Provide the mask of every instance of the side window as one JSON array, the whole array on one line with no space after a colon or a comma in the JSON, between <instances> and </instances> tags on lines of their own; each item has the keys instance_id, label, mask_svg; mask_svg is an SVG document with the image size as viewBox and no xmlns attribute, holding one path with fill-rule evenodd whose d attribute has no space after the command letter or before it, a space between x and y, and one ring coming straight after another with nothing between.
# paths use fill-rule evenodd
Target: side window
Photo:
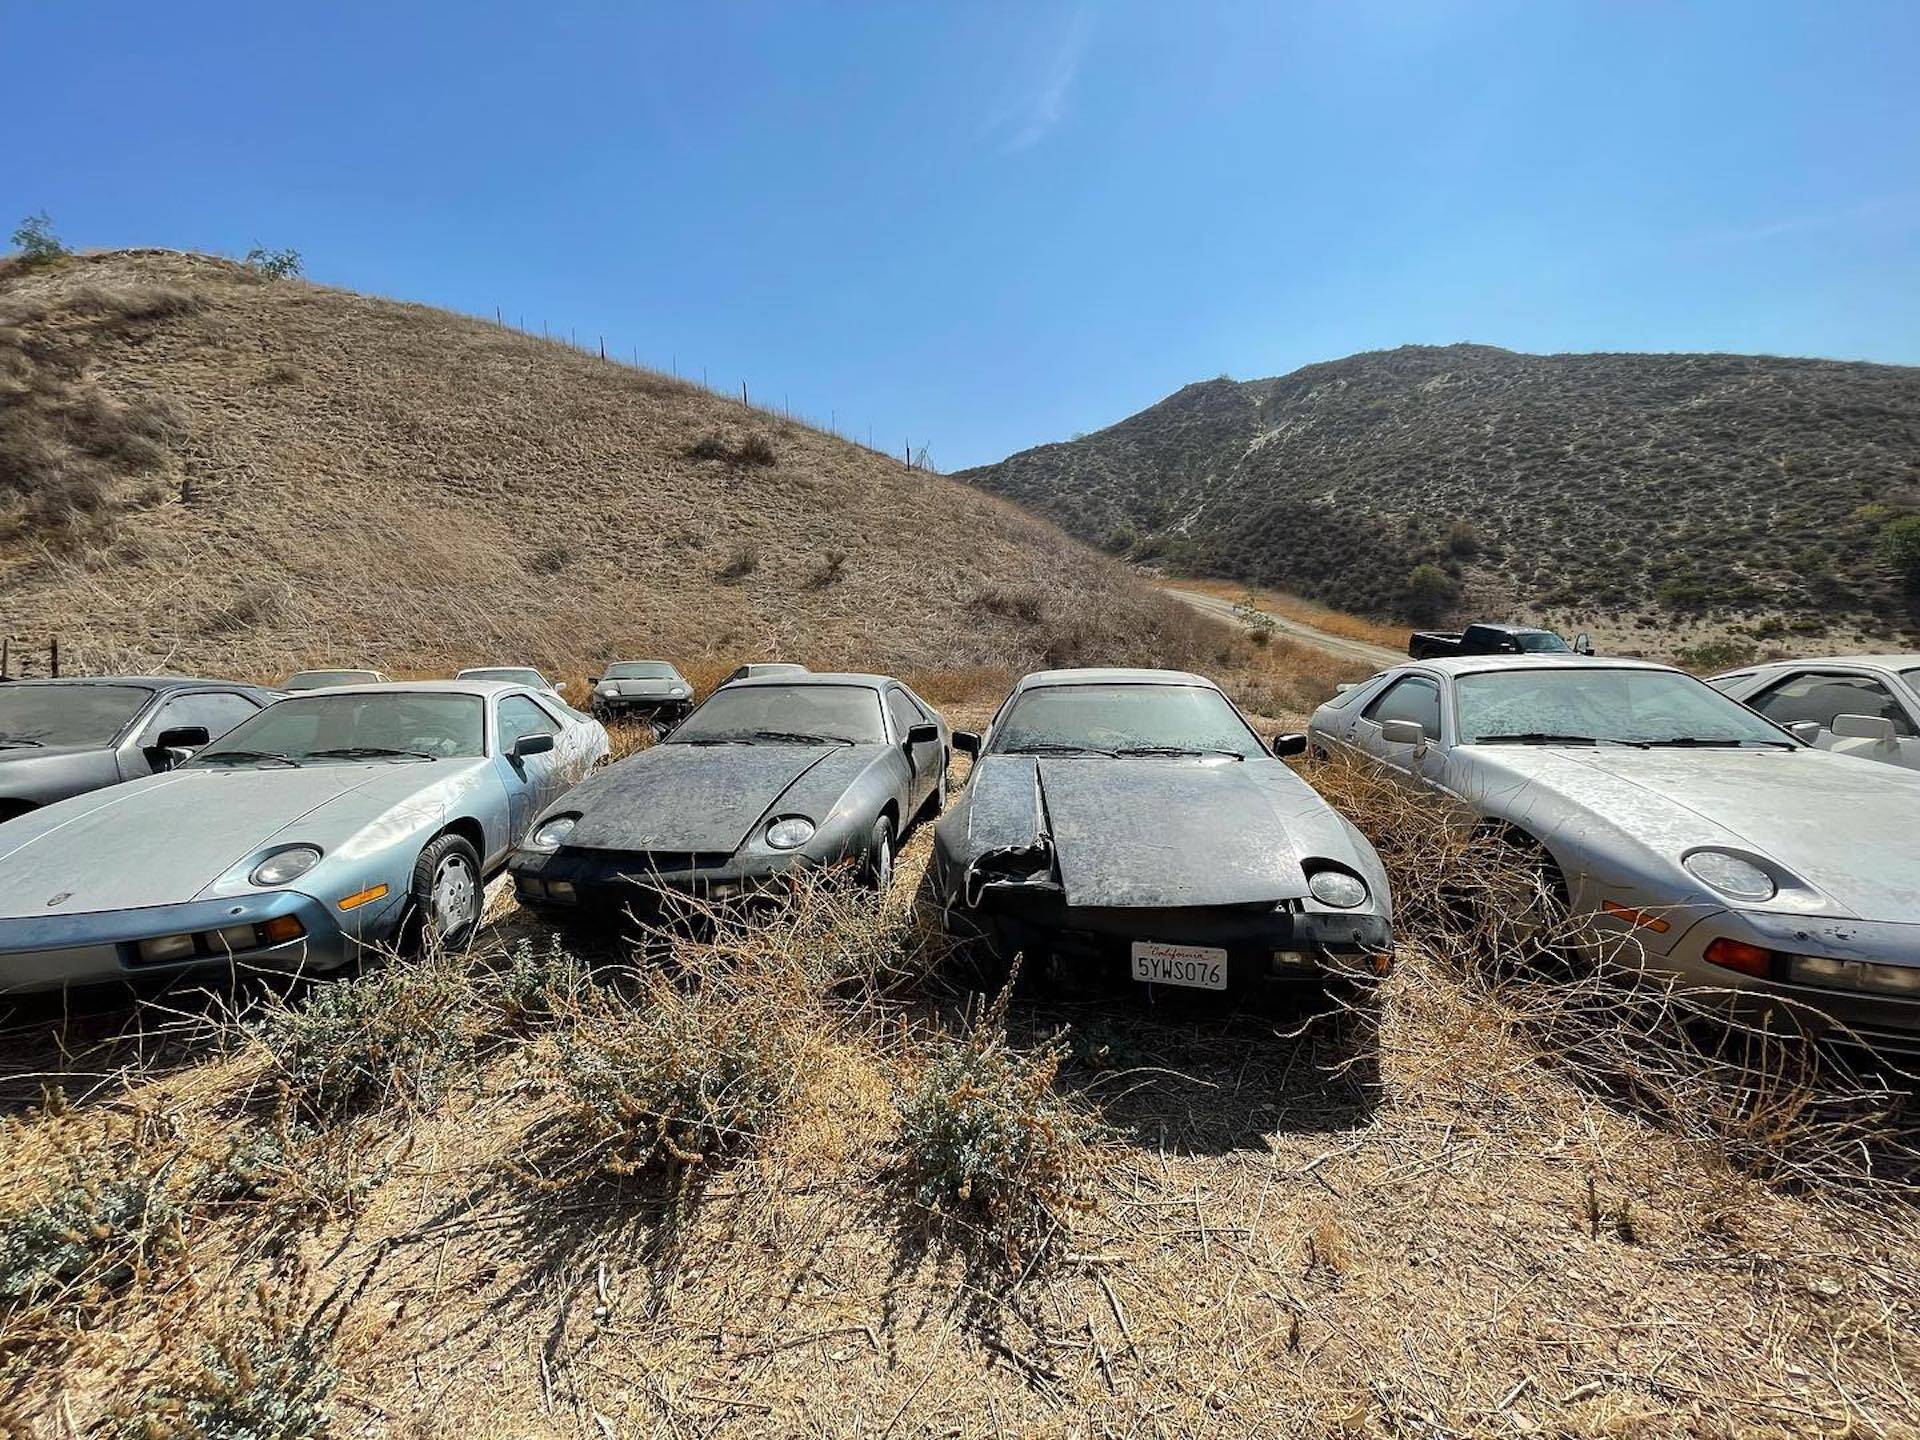
<instances>
[{"instance_id":1,"label":"side window","mask_svg":"<svg viewBox=\"0 0 1920 1440\"><path fill-rule=\"evenodd\" d=\"M1412 721L1421 725L1428 738L1437 740L1441 733L1441 706L1438 686L1432 681L1421 677L1405 677L1396 682L1369 705L1363 713L1364 718L1377 724L1392 720Z\"/></svg>"},{"instance_id":2,"label":"side window","mask_svg":"<svg viewBox=\"0 0 1920 1440\"><path fill-rule=\"evenodd\" d=\"M886 705L898 738L903 739L913 725L925 723L927 718L900 689L895 688L885 691Z\"/></svg>"},{"instance_id":3,"label":"side window","mask_svg":"<svg viewBox=\"0 0 1920 1440\"><path fill-rule=\"evenodd\" d=\"M259 707L244 697L228 692L204 692L177 696L164 702L143 733L142 745L154 745L165 730L189 727L205 727L211 739L218 739L243 721L258 713Z\"/></svg>"},{"instance_id":4,"label":"side window","mask_svg":"<svg viewBox=\"0 0 1920 1440\"><path fill-rule=\"evenodd\" d=\"M533 734L558 734L562 727L544 709L526 696L510 695L500 700L498 710L501 752L506 753L523 736Z\"/></svg>"},{"instance_id":5,"label":"side window","mask_svg":"<svg viewBox=\"0 0 1920 1440\"><path fill-rule=\"evenodd\" d=\"M1886 718L1893 723L1895 734L1912 738L1917 731L1901 705L1885 686L1867 676L1803 673L1785 679L1748 702L1753 709L1782 726L1811 720L1828 729L1839 714L1857 714Z\"/></svg>"}]
</instances>

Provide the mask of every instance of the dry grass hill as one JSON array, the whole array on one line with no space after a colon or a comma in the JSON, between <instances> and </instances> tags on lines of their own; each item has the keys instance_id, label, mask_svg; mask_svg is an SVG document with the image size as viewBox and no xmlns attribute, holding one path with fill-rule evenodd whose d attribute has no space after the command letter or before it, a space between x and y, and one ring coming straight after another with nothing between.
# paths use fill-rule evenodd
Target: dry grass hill
<instances>
[{"instance_id":1,"label":"dry grass hill","mask_svg":"<svg viewBox=\"0 0 1920 1440\"><path fill-rule=\"evenodd\" d=\"M610 657L663 654L691 665L776 656L815 664L910 669L1138 656L1180 650L1163 631L1193 625L1112 561L978 491L688 384L447 312L262 276L232 261L137 250L73 257L39 269L0 261L0 628L31 648L57 633L71 669L196 671L268 677L301 664L363 662L400 672L487 662L531 662L576 675Z\"/></svg>"},{"instance_id":2,"label":"dry grass hill","mask_svg":"<svg viewBox=\"0 0 1920 1440\"><path fill-rule=\"evenodd\" d=\"M1888 526L1920 510L1920 368L1736 355L1529 354L1458 344L1359 354L1268 380L1200 382L1101 432L1024 452L959 477L1020 501L1115 553L1193 573L1257 582L1376 616L1421 619L1517 614L1592 630L1609 644L1656 650L1707 643L1796 649L1909 636L1920 623L1920 576L1910 586L1881 551Z\"/></svg>"}]
</instances>

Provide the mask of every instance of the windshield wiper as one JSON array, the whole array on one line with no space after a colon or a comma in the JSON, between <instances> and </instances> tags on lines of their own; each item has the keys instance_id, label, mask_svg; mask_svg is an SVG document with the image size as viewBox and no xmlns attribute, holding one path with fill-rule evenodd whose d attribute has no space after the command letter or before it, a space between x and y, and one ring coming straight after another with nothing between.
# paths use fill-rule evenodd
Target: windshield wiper
<instances>
[{"instance_id":1,"label":"windshield wiper","mask_svg":"<svg viewBox=\"0 0 1920 1440\"><path fill-rule=\"evenodd\" d=\"M841 736L770 730L757 730L752 732L753 738L774 741L783 741L807 744L831 744L852 745L856 743L851 739Z\"/></svg>"},{"instance_id":2,"label":"windshield wiper","mask_svg":"<svg viewBox=\"0 0 1920 1440\"><path fill-rule=\"evenodd\" d=\"M45 742L28 737L0 736L0 748L45 748Z\"/></svg>"},{"instance_id":3,"label":"windshield wiper","mask_svg":"<svg viewBox=\"0 0 1920 1440\"><path fill-rule=\"evenodd\" d=\"M308 751L308 758L414 758L428 760L440 758L432 753L420 750L375 746L348 746Z\"/></svg>"},{"instance_id":4,"label":"windshield wiper","mask_svg":"<svg viewBox=\"0 0 1920 1440\"><path fill-rule=\"evenodd\" d=\"M1240 752L1218 747L1196 747L1172 745L1149 745L1122 748L1112 753L1119 757L1152 756L1191 757L1216 756L1227 756L1236 760L1245 760L1245 756Z\"/></svg>"},{"instance_id":5,"label":"windshield wiper","mask_svg":"<svg viewBox=\"0 0 1920 1440\"><path fill-rule=\"evenodd\" d=\"M1643 742L1649 746L1668 748L1743 748L1749 745L1793 749L1798 748L1788 741L1762 738L1709 738L1687 736Z\"/></svg>"},{"instance_id":6,"label":"windshield wiper","mask_svg":"<svg viewBox=\"0 0 1920 1440\"><path fill-rule=\"evenodd\" d=\"M228 749L209 754L204 752L195 757L194 764L209 764L219 761L235 761L250 762L269 761L278 762L294 768L301 768L301 762L286 754L244 749Z\"/></svg>"},{"instance_id":7,"label":"windshield wiper","mask_svg":"<svg viewBox=\"0 0 1920 1440\"><path fill-rule=\"evenodd\" d=\"M1010 747L996 753L1012 755L1060 756L1075 755L1096 755L1113 759L1116 752L1096 747L1054 742L1040 742L1021 746Z\"/></svg>"},{"instance_id":8,"label":"windshield wiper","mask_svg":"<svg viewBox=\"0 0 1920 1440\"><path fill-rule=\"evenodd\" d=\"M1470 743L1483 744L1509 743L1533 745L1614 745L1632 748L1645 748L1645 743L1615 738L1542 732L1525 732L1521 733L1478 736Z\"/></svg>"},{"instance_id":9,"label":"windshield wiper","mask_svg":"<svg viewBox=\"0 0 1920 1440\"><path fill-rule=\"evenodd\" d=\"M699 746L749 745L753 742L743 737L715 736L704 736L686 737L674 734L665 743L680 745Z\"/></svg>"}]
</instances>

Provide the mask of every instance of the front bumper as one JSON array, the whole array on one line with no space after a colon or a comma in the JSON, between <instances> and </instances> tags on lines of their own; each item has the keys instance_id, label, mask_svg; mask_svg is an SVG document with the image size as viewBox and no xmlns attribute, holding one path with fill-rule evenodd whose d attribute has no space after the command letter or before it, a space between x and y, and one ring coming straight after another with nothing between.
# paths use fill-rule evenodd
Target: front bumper
<instances>
[{"instance_id":1,"label":"front bumper","mask_svg":"<svg viewBox=\"0 0 1920 1440\"><path fill-rule=\"evenodd\" d=\"M1324 985L1332 975L1380 974L1391 955L1393 940L1390 918L1374 910L1279 908L1272 904L1177 908L1071 906L1060 889L1051 884L991 883L978 887L973 904L957 899L948 913L964 929L974 929L1005 960L1018 953L1046 968L1054 982L1096 989L1133 986L1132 946L1135 941L1224 949L1227 954L1226 994L1242 994L1269 989Z\"/></svg>"},{"instance_id":2,"label":"front bumper","mask_svg":"<svg viewBox=\"0 0 1920 1440\"><path fill-rule=\"evenodd\" d=\"M1872 1048L1920 1056L1920 924L1856 921L1764 911L1723 911L1691 925L1664 956L1647 956L1646 967L1670 971L1689 985L1724 991L1719 1005L1744 1022L1782 1025L1835 1041L1856 1040ZM1903 993L1834 980L1801 978L1796 961L1803 958L1893 969L1916 976L1916 988ZM1765 977L1729 969L1706 960L1707 951L1721 938L1761 948L1774 957Z\"/></svg>"},{"instance_id":3,"label":"front bumper","mask_svg":"<svg viewBox=\"0 0 1920 1440\"><path fill-rule=\"evenodd\" d=\"M664 718L683 716L691 707L691 699L682 697L635 695L619 695L605 696L597 694L592 697L592 707L601 713L617 715L648 715Z\"/></svg>"},{"instance_id":4,"label":"front bumper","mask_svg":"<svg viewBox=\"0 0 1920 1440\"><path fill-rule=\"evenodd\" d=\"M642 921L668 917L676 909L690 905L726 904L782 892L795 872L818 867L822 863L806 851L641 856L614 852L567 850L542 852L517 849L507 864L520 903L550 916L605 920L631 916Z\"/></svg>"},{"instance_id":5,"label":"front bumper","mask_svg":"<svg viewBox=\"0 0 1920 1440\"><path fill-rule=\"evenodd\" d=\"M381 933L398 905L393 899L371 909L378 913L354 917L352 934L323 901L290 889L222 899L78 915L0 919L0 994L22 994L208 968L326 971L339 968L351 958L362 936ZM142 958L139 942L177 936L193 937L193 953L158 961ZM247 945L234 932L256 926L256 942L270 922L298 921L301 933L292 938Z\"/></svg>"}]
</instances>

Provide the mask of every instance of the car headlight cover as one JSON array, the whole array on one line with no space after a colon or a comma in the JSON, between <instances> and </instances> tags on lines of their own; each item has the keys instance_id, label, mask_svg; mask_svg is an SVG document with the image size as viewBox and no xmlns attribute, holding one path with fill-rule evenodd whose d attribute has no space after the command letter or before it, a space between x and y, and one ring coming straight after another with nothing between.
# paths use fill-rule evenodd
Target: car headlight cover
<instances>
[{"instance_id":1,"label":"car headlight cover","mask_svg":"<svg viewBox=\"0 0 1920 1440\"><path fill-rule=\"evenodd\" d=\"M1309 876L1308 887L1313 897L1321 903L1336 908L1354 908L1365 903L1369 896L1368 887L1358 877L1341 870L1321 869Z\"/></svg>"},{"instance_id":2,"label":"car headlight cover","mask_svg":"<svg viewBox=\"0 0 1920 1440\"><path fill-rule=\"evenodd\" d=\"M805 817L788 816L779 818L770 823L766 832L767 843L775 849L790 850L806 844L814 835L816 828L813 822Z\"/></svg>"},{"instance_id":3,"label":"car headlight cover","mask_svg":"<svg viewBox=\"0 0 1920 1440\"><path fill-rule=\"evenodd\" d=\"M322 859L322 850L310 845L297 845L276 852L261 862L251 873L249 882L257 886L270 887L285 885L310 871Z\"/></svg>"},{"instance_id":4,"label":"car headlight cover","mask_svg":"<svg viewBox=\"0 0 1920 1440\"><path fill-rule=\"evenodd\" d=\"M1773 878L1758 866L1736 855L1716 850L1701 850L1686 856L1682 863L1689 874L1713 888L1735 898L1754 901L1773 899L1778 890Z\"/></svg>"},{"instance_id":5,"label":"car headlight cover","mask_svg":"<svg viewBox=\"0 0 1920 1440\"><path fill-rule=\"evenodd\" d=\"M535 827L530 838L532 848L548 851L556 851L575 827L579 818L578 814L565 814L553 818Z\"/></svg>"}]
</instances>

